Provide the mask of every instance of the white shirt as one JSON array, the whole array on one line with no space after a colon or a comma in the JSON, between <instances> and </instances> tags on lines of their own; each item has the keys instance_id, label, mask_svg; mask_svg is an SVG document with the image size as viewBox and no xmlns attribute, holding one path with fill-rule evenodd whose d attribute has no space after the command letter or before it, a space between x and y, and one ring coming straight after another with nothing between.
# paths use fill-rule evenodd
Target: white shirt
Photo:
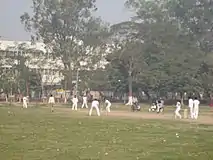
<instances>
[{"instance_id":1,"label":"white shirt","mask_svg":"<svg viewBox=\"0 0 213 160\"><path fill-rule=\"evenodd\" d=\"M176 109L180 110L181 108L181 103L179 102L177 102L176 107Z\"/></svg>"},{"instance_id":2,"label":"white shirt","mask_svg":"<svg viewBox=\"0 0 213 160\"><path fill-rule=\"evenodd\" d=\"M157 103L157 107L160 108L164 107L163 106L162 103Z\"/></svg>"},{"instance_id":3,"label":"white shirt","mask_svg":"<svg viewBox=\"0 0 213 160\"><path fill-rule=\"evenodd\" d=\"M49 97L49 99L48 103L51 104L55 104L55 98L53 97Z\"/></svg>"},{"instance_id":4,"label":"white shirt","mask_svg":"<svg viewBox=\"0 0 213 160\"><path fill-rule=\"evenodd\" d=\"M105 102L107 105L111 105L111 102L109 100L105 100Z\"/></svg>"},{"instance_id":5,"label":"white shirt","mask_svg":"<svg viewBox=\"0 0 213 160\"><path fill-rule=\"evenodd\" d=\"M78 98L73 98L72 102L76 104L77 102L78 104Z\"/></svg>"},{"instance_id":6,"label":"white shirt","mask_svg":"<svg viewBox=\"0 0 213 160\"><path fill-rule=\"evenodd\" d=\"M84 103L85 102L87 102L87 97L85 95L83 98Z\"/></svg>"},{"instance_id":7,"label":"white shirt","mask_svg":"<svg viewBox=\"0 0 213 160\"><path fill-rule=\"evenodd\" d=\"M193 103L194 103L193 99L189 99L188 103L189 107L193 107Z\"/></svg>"},{"instance_id":8,"label":"white shirt","mask_svg":"<svg viewBox=\"0 0 213 160\"><path fill-rule=\"evenodd\" d=\"M99 106L99 102L97 100L93 100L95 101L92 101L92 106L97 107Z\"/></svg>"},{"instance_id":9,"label":"white shirt","mask_svg":"<svg viewBox=\"0 0 213 160\"><path fill-rule=\"evenodd\" d=\"M28 99L27 97L23 97L23 102L26 103Z\"/></svg>"},{"instance_id":10,"label":"white shirt","mask_svg":"<svg viewBox=\"0 0 213 160\"><path fill-rule=\"evenodd\" d=\"M200 101L198 100L194 100L194 107L199 107Z\"/></svg>"}]
</instances>

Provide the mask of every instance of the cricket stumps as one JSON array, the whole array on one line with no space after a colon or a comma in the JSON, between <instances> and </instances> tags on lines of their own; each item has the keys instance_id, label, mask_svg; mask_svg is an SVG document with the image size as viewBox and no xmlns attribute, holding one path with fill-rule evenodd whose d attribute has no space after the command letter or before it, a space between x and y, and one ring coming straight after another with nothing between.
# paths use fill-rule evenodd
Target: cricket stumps
<instances>
[{"instance_id":1,"label":"cricket stumps","mask_svg":"<svg viewBox=\"0 0 213 160\"><path fill-rule=\"evenodd\" d=\"M188 109L184 109L184 119L187 119L188 117Z\"/></svg>"}]
</instances>

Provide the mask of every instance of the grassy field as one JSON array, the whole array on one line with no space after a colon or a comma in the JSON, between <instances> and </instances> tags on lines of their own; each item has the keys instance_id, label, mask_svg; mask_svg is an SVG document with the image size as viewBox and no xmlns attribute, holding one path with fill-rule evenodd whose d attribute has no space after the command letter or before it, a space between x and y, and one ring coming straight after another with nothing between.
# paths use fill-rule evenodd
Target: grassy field
<instances>
[{"instance_id":1,"label":"grassy field","mask_svg":"<svg viewBox=\"0 0 213 160\"><path fill-rule=\"evenodd\" d=\"M83 112L77 112L58 110L51 114L49 109L36 107L22 110L18 107L1 106L0 109L0 156L2 160L135 160L139 159L148 160L196 160L213 160L213 125L202 125L189 123L180 121L168 120L152 120L108 117L104 116L100 117L89 117Z\"/></svg>"}]
</instances>

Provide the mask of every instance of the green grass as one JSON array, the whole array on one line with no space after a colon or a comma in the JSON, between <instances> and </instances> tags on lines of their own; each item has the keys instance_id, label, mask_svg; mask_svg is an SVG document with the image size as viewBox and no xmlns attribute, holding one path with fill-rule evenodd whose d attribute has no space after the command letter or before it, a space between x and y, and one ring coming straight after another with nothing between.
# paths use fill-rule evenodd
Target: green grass
<instances>
[{"instance_id":1,"label":"green grass","mask_svg":"<svg viewBox=\"0 0 213 160\"><path fill-rule=\"evenodd\" d=\"M26 110L21 110L17 107L0 107L0 156L2 160L134 160L138 159L149 160L197 160L213 160L213 126L184 123L179 121L123 119L118 119L107 117L89 117L83 113L75 112L56 112L52 114L45 108L30 108ZM178 132L179 138L176 135Z\"/></svg>"}]
</instances>

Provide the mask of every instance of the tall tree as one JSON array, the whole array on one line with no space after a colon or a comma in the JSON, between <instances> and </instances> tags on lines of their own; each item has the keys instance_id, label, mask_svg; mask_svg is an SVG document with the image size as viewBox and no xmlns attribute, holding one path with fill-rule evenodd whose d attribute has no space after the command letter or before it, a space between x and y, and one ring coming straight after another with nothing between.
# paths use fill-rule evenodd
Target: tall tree
<instances>
[{"instance_id":1,"label":"tall tree","mask_svg":"<svg viewBox=\"0 0 213 160\"><path fill-rule=\"evenodd\" d=\"M167 1L167 6L170 16L177 20L179 23L180 27L184 29L188 35L189 35L195 40L196 40L198 47L203 51L207 53L211 51L212 51L213 47L212 45L213 39L212 40L213 30L213 26L212 28L213 20L213 12L212 14L213 8L213 2L210 0L175 0L171 1Z\"/></svg>"},{"instance_id":2,"label":"tall tree","mask_svg":"<svg viewBox=\"0 0 213 160\"><path fill-rule=\"evenodd\" d=\"M126 3L129 9L130 8L136 11L135 21L121 23L112 27L116 30L116 36L122 33L124 36L120 37L121 43L124 38L126 36L128 40L140 42L140 45L135 45L129 50L127 43L123 43L124 47L119 49L120 51L125 52L126 57L135 57L134 64L138 62L137 68L140 68L136 77L137 83L141 85L146 92L146 94L150 90L158 93L163 92L163 93L170 92L179 92L182 94L186 91L198 90L194 88L199 87L199 83L196 78L196 75L202 61L201 57L205 56L203 52L199 50L196 44L196 40L192 38L189 34L186 34L185 29L182 28L178 19L171 15L171 13L168 7L168 1L156 1L134 0L130 0Z\"/></svg>"},{"instance_id":3,"label":"tall tree","mask_svg":"<svg viewBox=\"0 0 213 160\"><path fill-rule=\"evenodd\" d=\"M24 13L21 17L21 21L25 24L25 28L32 33L36 33L32 37L33 41L39 40L43 41L46 45L49 54L52 58L56 58L62 61L64 68L63 72L67 86L65 88L71 89L72 85L72 79L73 71L75 71L83 65L87 68L89 64L96 62L100 60L100 53L105 45L102 40L102 37L104 37L108 34L108 30L102 22L101 20L92 16L92 12L96 11L95 0L33 0L33 16L31 17L28 13Z\"/></svg>"},{"instance_id":4,"label":"tall tree","mask_svg":"<svg viewBox=\"0 0 213 160\"><path fill-rule=\"evenodd\" d=\"M117 68L123 75L124 76L126 75L127 80L128 78L128 82L129 100L130 104L132 103L133 89L133 82L134 82L137 75L146 65L145 63L144 65L144 61L140 61L143 59L143 51L140 47L144 44L142 42L135 40L128 39L124 39L122 40L116 44L113 44L117 46L116 47L113 52L113 53L108 55L107 59L114 67L115 70ZM125 82L124 80L123 83Z\"/></svg>"}]
</instances>

